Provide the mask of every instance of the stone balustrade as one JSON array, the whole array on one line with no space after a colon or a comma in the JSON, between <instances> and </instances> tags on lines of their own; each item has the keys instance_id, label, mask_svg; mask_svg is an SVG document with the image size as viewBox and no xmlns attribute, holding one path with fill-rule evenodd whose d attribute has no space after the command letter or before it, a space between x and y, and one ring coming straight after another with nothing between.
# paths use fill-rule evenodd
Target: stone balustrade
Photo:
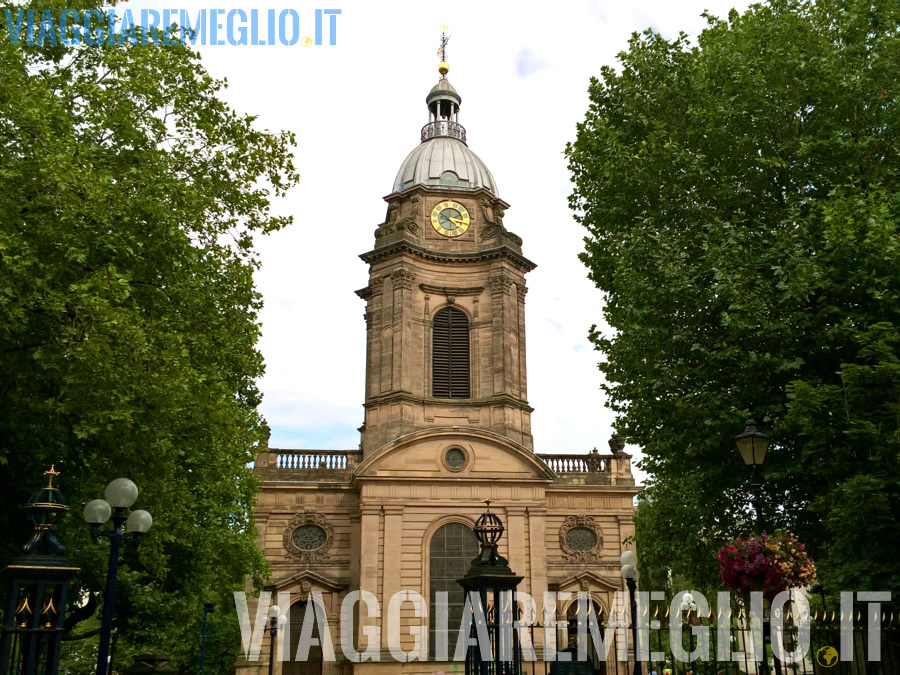
<instances>
[{"instance_id":1,"label":"stone balustrade","mask_svg":"<svg viewBox=\"0 0 900 675\"><path fill-rule=\"evenodd\" d=\"M600 454L595 448L592 452L581 454L540 454L536 455L559 477L559 482L576 485L593 484L628 485L634 485L634 480L631 472L630 455L620 452L609 454Z\"/></svg>"},{"instance_id":2,"label":"stone balustrade","mask_svg":"<svg viewBox=\"0 0 900 675\"><path fill-rule=\"evenodd\" d=\"M349 481L353 471L362 460L362 452L358 450L291 450L271 449L267 452L262 452L257 455L255 464L256 472L266 480L316 480Z\"/></svg>"},{"instance_id":3,"label":"stone balustrade","mask_svg":"<svg viewBox=\"0 0 900 675\"><path fill-rule=\"evenodd\" d=\"M275 466L279 469L328 470L340 470L353 469L357 464L357 455L362 454L356 451L318 450L281 450L276 452Z\"/></svg>"},{"instance_id":4,"label":"stone balustrade","mask_svg":"<svg viewBox=\"0 0 900 675\"><path fill-rule=\"evenodd\" d=\"M362 452L358 450L287 450L271 449L256 456L256 471L267 480L350 480L354 470L362 461ZM540 454L536 455L558 476L559 482L567 484L591 484L634 485L634 480L631 474L630 455L622 453L601 454L595 450L581 454Z\"/></svg>"},{"instance_id":5,"label":"stone balustrade","mask_svg":"<svg viewBox=\"0 0 900 675\"><path fill-rule=\"evenodd\" d=\"M611 455L607 456L597 456L596 460L589 463L590 454L537 454L556 474L604 472L609 472L615 457Z\"/></svg>"}]
</instances>

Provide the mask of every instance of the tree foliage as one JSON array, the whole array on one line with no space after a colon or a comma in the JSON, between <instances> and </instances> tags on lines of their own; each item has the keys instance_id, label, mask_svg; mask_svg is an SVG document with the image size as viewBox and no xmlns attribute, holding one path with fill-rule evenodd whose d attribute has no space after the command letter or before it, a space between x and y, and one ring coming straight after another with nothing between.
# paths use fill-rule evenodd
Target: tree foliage
<instances>
[{"instance_id":1,"label":"tree foliage","mask_svg":"<svg viewBox=\"0 0 900 675\"><path fill-rule=\"evenodd\" d=\"M5 17L0 14L0 531L0 564L4 565L31 534L20 508L52 463L63 473L58 482L73 508L61 531L72 561L81 568L74 597L97 597L104 585L108 546L91 542L79 511L115 477L129 476L142 490L136 506L152 512L155 525L141 548L124 552L117 598L118 663L139 652L167 652L185 668L197 657L203 601L228 602L232 591L243 589L247 574L259 580L266 570L251 516L256 484L250 465L267 429L257 410L263 362L256 348L261 300L251 277L258 264L252 237L284 227L291 219L270 213L270 198L284 194L297 180L291 153L292 133L257 130L253 117L235 112L220 98L224 83L205 72L196 53L183 46L79 46L10 44ZM237 622L226 604L211 618L213 634L222 638L207 660L211 672L224 672L235 656ZM92 3L29 3L39 17L44 9L91 8ZM71 627L67 639L94 633L92 620ZM68 649L75 673L90 647Z\"/></svg>"},{"instance_id":2,"label":"tree foliage","mask_svg":"<svg viewBox=\"0 0 900 675\"><path fill-rule=\"evenodd\" d=\"M567 151L575 187L569 203L588 232L582 259L606 300L604 315L613 332L592 331L609 400L623 432L643 448L650 477L638 511L637 538L644 565L687 577L701 587L716 587L715 552L729 536L754 528L746 502L751 473L738 459L732 440L748 417L756 418L774 441L763 469L766 529L788 526L807 542L825 583L832 587L900 590L900 444L900 156L898 143L900 87L900 4L884 0L774 0L723 20L707 15L707 26L693 46L684 34L670 41L651 31L633 35L618 69L606 67L590 85L590 107Z\"/></svg>"}]
</instances>

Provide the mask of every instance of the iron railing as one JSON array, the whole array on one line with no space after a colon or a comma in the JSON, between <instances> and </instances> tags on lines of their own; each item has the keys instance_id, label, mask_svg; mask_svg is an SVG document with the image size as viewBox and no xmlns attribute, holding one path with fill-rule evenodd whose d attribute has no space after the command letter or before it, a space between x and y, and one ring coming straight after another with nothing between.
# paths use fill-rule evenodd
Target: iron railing
<instances>
[{"instance_id":1,"label":"iron railing","mask_svg":"<svg viewBox=\"0 0 900 675\"><path fill-rule=\"evenodd\" d=\"M776 662L768 636L765 643L765 658L754 659L752 645L754 638L750 620L742 612L725 620L729 652L734 660L717 660L720 634L716 629L721 620L711 613L705 617L691 617L687 612L681 620L681 646L685 654L690 654L699 646L691 628L708 627L708 659L680 660L673 655L667 613L657 610L650 616L649 645L640 645L640 652L652 657L641 661L639 670L642 674L673 675L775 675L779 672L783 675L892 675L900 673L900 619L892 612L883 612L880 633L880 659L870 661L869 633L864 613L859 613L855 618L852 631L852 657L846 661L838 660L827 666L817 662L817 655L828 646L840 652L841 638L840 616L832 613L815 612L810 618L810 646L803 659L794 663ZM522 660L522 675L552 675L559 673L582 672L607 675L632 675L634 671L634 652L632 647L630 622L610 620L616 629L612 634L612 642L604 657L595 650L589 638L585 649L590 667L580 672L566 663L545 661L539 656L537 661ZM795 649L797 637L797 626L789 612L784 621L784 648L788 653ZM563 642L566 635L566 623L552 629ZM535 633L545 629L537 623L529 629L532 645ZM568 652L571 661L577 661L577 652L570 647L559 652ZM644 607L639 625L648 625L648 611ZM568 635L577 634L577 625L569 621ZM605 618L601 617L600 630L602 635L608 626Z\"/></svg>"},{"instance_id":2,"label":"iron railing","mask_svg":"<svg viewBox=\"0 0 900 675\"><path fill-rule=\"evenodd\" d=\"M458 123L446 120L441 120L428 123L421 129L421 142L436 137L449 137L456 138L466 143L466 131L464 127Z\"/></svg>"}]
</instances>

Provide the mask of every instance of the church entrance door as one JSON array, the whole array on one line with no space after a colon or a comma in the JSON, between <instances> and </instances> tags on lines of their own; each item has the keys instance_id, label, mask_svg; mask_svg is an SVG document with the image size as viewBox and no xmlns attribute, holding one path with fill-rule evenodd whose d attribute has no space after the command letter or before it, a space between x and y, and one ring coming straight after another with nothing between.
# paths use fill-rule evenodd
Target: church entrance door
<instances>
[{"instance_id":1,"label":"church entrance door","mask_svg":"<svg viewBox=\"0 0 900 675\"><path fill-rule=\"evenodd\" d=\"M299 602L292 605L289 611L290 637L290 661L285 661L282 665L282 675L321 675L323 667L323 658L321 645L310 646L307 660L297 662L296 658L305 615L308 607L312 612L312 608L308 602ZM313 622L312 637L319 640L319 633L317 623ZM310 620L314 619L311 614Z\"/></svg>"}]
</instances>

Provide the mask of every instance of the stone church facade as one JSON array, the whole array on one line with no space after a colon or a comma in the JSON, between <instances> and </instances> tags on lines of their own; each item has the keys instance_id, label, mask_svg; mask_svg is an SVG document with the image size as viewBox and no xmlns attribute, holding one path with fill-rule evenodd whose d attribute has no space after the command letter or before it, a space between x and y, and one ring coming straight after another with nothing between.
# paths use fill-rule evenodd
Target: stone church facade
<instances>
[{"instance_id":1,"label":"stone church facade","mask_svg":"<svg viewBox=\"0 0 900 675\"><path fill-rule=\"evenodd\" d=\"M447 65L442 63L440 80L427 95L430 122L421 130L421 141L402 164L387 202L386 220L375 231L374 248L360 257L369 265L369 284L356 293L365 302L366 356L365 415L359 449L341 451L268 449L258 455L255 466L262 483L256 511L260 545L272 567L270 591L290 594L291 642L296 642L305 605L320 597L337 655L336 662L321 661L321 651L313 650L307 663L275 662L275 674L423 673L462 672L462 663L437 662L429 645L429 660L398 664L388 651L388 632L379 619L355 614L356 633L371 624L381 628L381 662L350 663L341 654L341 601L351 590L373 592L385 614L390 598L399 591L416 591L431 604L437 591L450 593L450 626L458 619L461 599L454 579L462 577L476 551L471 529L488 499L506 527L499 551L523 580L518 588L540 601L546 591L588 591L598 611L608 615L614 593L623 589L618 567L623 540L632 535L633 498L637 491L622 436L611 437L609 451L572 454L535 453L527 395L526 324L526 274L536 266L522 254L522 240L506 226L508 204L501 199L491 172L468 147L465 129L458 123L461 98L446 77ZM401 606L402 648L412 650L416 626L432 641L435 629L432 618L417 616L412 602ZM268 638L264 639L261 662L241 664L240 673L268 673ZM573 608L560 604L558 645L566 646L567 619ZM534 640L539 658L542 654L542 634L535 630ZM595 672L606 672L598 661Z\"/></svg>"}]
</instances>

